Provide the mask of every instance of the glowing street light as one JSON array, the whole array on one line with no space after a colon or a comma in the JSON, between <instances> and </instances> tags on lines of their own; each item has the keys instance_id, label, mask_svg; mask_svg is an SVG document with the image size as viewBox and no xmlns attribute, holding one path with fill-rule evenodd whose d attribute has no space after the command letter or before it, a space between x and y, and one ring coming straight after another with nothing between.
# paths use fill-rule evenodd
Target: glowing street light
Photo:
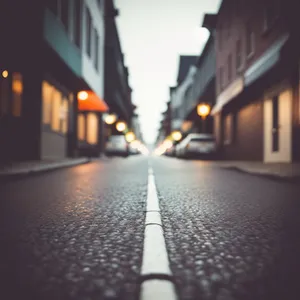
<instances>
[{"instance_id":1,"label":"glowing street light","mask_svg":"<svg viewBox=\"0 0 300 300\"><path fill-rule=\"evenodd\" d=\"M126 123L122 121L120 121L116 124L116 128L119 132L123 132L126 128Z\"/></svg>"},{"instance_id":2,"label":"glowing street light","mask_svg":"<svg viewBox=\"0 0 300 300\"><path fill-rule=\"evenodd\" d=\"M205 119L210 113L211 108L209 104L203 103L199 104L198 103L197 110L197 114L203 119Z\"/></svg>"},{"instance_id":3,"label":"glowing street light","mask_svg":"<svg viewBox=\"0 0 300 300\"><path fill-rule=\"evenodd\" d=\"M171 135L174 141L180 141L182 137L182 135L180 131L173 131Z\"/></svg>"},{"instance_id":4,"label":"glowing street light","mask_svg":"<svg viewBox=\"0 0 300 300\"><path fill-rule=\"evenodd\" d=\"M127 132L125 135L126 141L129 143L133 142L135 139L135 134L132 132Z\"/></svg>"},{"instance_id":5,"label":"glowing street light","mask_svg":"<svg viewBox=\"0 0 300 300\"><path fill-rule=\"evenodd\" d=\"M85 91L80 91L78 94L78 99L82 101L84 101L88 99L88 93Z\"/></svg>"},{"instance_id":6,"label":"glowing street light","mask_svg":"<svg viewBox=\"0 0 300 300\"><path fill-rule=\"evenodd\" d=\"M2 73L2 77L5 78L9 77L8 76L8 71L6 70L5 69Z\"/></svg>"},{"instance_id":7,"label":"glowing street light","mask_svg":"<svg viewBox=\"0 0 300 300\"><path fill-rule=\"evenodd\" d=\"M117 119L117 116L114 114L109 114L105 116L104 120L106 124L111 125L115 123Z\"/></svg>"}]
</instances>

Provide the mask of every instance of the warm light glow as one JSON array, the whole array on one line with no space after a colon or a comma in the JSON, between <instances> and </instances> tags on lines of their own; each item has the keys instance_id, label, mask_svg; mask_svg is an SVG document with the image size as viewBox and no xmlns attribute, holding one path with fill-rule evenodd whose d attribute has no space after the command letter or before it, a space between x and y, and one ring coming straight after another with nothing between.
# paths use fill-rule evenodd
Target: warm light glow
<instances>
[{"instance_id":1,"label":"warm light glow","mask_svg":"<svg viewBox=\"0 0 300 300\"><path fill-rule=\"evenodd\" d=\"M197 113L200 117L205 118L209 115L211 109L210 105L203 103L201 105L200 103L197 107Z\"/></svg>"},{"instance_id":2,"label":"warm light glow","mask_svg":"<svg viewBox=\"0 0 300 300\"><path fill-rule=\"evenodd\" d=\"M114 114L109 114L105 116L104 120L106 124L110 125L116 122L117 118L118 117Z\"/></svg>"},{"instance_id":3,"label":"warm light glow","mask_svg":"<svg viewBox=\"0 0 300 300\"><path fill-rule=\"evenodd\" d=\"M180 141L182 137L182 135L180 131L174 131L173 133L172 131L172 136L173 140L178 141Z\"/></svg>"},{"instance_id":4,"label":"warm light glow","mask_svg":"<svg viewBox=\"0 0 300 300\"><path fill-rule=\"evenodd\" d=\"M138 148L142 146L140 141L136 140L135 140L130 143L130 144L133 149L140 149Z\"/></svg>"},{"instance_id":5,"label":"warm light glow","mask_svg":"<svg viewBox=\"0 0 300 300\"><path fill-rule=\"evenodd\" d=\"M5 69L2 73L3 78L7 78L8 76L8 71L6 70Z\"/></svg>"},{"instance_id":6,"label":"warm light glow","mask_svg":"<svg viewBox=\"0 0 300 300\"><path fill-rule=\"evenodd\" d=\"M121 121L116 124L116 129L120 132L124 131L126 128L126 123Z\"/></svg>"},{"instance_id":7,"label":"warm light glow","mask_svg":"<svg viewBox=\"0 0 300 300\"><path fill-rule=\"evenodd\" d=\"M172 141L168 140L165 140L163 143L163 147L167 149L170 149L173 145Z\"/></svg>"},{"instance_id":8,"label":"warm light glow","mask_svg":"<svg viewBox=\"0 0 300 300\"><path fill-rule=\"evenodd\" d=\"M78 100L79 100L83 101L88 99L88 93L86 91L82 91L78 93Z\"/></svg>"},{"instance_id":9,"label":"warm light glow","mask_svg":"<svg viewBox=\"0 0 300 300\"><path fill-rule=\"evenodd\" d=\"M126 141L130 143L131 142L135 140L135 134L132 132L127 132L125 135Z\"/></svg>"}]
</instances>

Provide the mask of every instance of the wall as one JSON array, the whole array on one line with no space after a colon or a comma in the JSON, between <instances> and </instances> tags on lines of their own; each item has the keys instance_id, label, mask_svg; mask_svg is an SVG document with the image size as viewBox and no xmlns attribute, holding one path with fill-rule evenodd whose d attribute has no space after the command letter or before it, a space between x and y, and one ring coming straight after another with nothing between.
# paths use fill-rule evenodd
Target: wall
<instances>
[{"instance_id":1,"label":"wall","mask_svg":"<svg viewBox=\"0 0 300 300\"><path fill-rule=\"evenodd\" d=\"M217 94L219 94L232 82L241 74L242 74L258 59L279 36L286 32L286 26L282 18L278 18L270 30L264 33L264 6L267 0L259 0L245 1L235 0L237 1L224 0L221 6L218 17L216 39L216 59L217 81ZM245 25L249 20L253 26L255 51L251 57L246 58L246 27ZM236 63L236 43L239 38L241 41L242 64L240 69L238 71ZM232 54L232 79L228 81L227 62L229 54ZM220 82L220 67L224 66L224 85L221 89ZM276 0L274 0L274 6L275 4Z\"/></svg>"},{"instance_id":2,"label":"wall","mask_svg":"<svg viewBox=\"0 0 300 300\"><path fill-rule=\"evenodd\" d=\"M46 131L42 132L41 143L41 159L62 159L66 157L67 151L67 138L57 133L51 132L44 132Z\"/></svg>"}]
</instances>

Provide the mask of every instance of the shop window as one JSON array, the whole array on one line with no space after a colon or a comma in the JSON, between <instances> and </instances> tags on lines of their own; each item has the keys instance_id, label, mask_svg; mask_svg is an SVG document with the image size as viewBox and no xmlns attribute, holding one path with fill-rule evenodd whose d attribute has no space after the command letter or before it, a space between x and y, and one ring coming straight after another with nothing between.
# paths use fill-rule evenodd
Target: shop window
<instances>
[{"instance_id":1,"label":"shop window","mask_svg":"<svg viewBox=\"0 0 300 300\"><path fill-rule=\"evenodd\" d=\"M43 80L42 87L42 92L43 102L42 100L43 106L42 110L43 114L43 124L49 125L51 122L51 112L52 108L51 106L52 102L53 86L51 86L48 82L44 81Z\"/></svg>"},{"instance_id":2,"label":"shop window","mask_svg":"<svg viewBox=\"0 0 300 300\"><path fill-rule=\"evenodd\" d=\"M13 73L12 76L12 115L16 117L20 117L22 113L22 106L23 86L23 82L22 75L19 73Z\"/></svg>"},{"instance_id":3,"label":"shop window","mask_svg":"<svg viewBox=\"0 0 300 300\"><path fill-rule=\"evenodd\" d=\"M68 106L68 99L66 98L64 98L62 102L61 111L61 132L65 134L67 133L68 129L68 115L69 111Z\"/></svg>"},{"instance_id":4,"label":"shop window","mask_svg":"<svg viewBox=\"0 0 300 300\"><path fill-rule=\"evenodd\" d=\"M5 77L0 76L0 117L1 117L9 112L9 105L10 87L10 81L9 77L3 78Z\"/></svg>"},{"instance_id":5,"label":"shop window","mask_svg":"<svg viewBox=\"0 0 300 300\"><path fill-rule=\"evenodd\" d=\"M98 143L98 118L96 114L94 113L89 113L87 116L87 141L88 143L93 145Z\"/></svg>"},{"instance_id":6,"label":"shop window","mask_svg":"<svg viewBox=\"0 0 300 300\"><path fill-rule=\"evenodd\" d=\"M77 121L77 136L79 141L84 141L85 139L85 116L82 114L78 114Z\"/></svg>"},{"instance_id":7,"label":"shop window","mask_svg":"<svg viewBox=\"0 0 300 300\"><path fill-rule=\"evenodd\" d=\"M60 131L60 122L61 116L60 112L61 108L62 96L60 92L58 90L54 90L53 94L52 103L51 108L52 106L52 111L51 126L52 130L58 132Z\"/></svg>"}]
</instances>

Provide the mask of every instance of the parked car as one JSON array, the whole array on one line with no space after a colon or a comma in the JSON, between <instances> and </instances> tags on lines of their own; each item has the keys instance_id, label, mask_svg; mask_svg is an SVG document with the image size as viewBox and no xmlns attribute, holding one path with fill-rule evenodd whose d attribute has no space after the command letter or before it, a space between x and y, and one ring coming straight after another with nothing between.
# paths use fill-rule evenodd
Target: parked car
<instances>
[{"instance_id":1,"label":"parked car","mask_svg":"<svg viewBox=\"0 0 300 300\"><path fill-rule=\"evenodd\" d=\"M129 146L126 140L124 135L112 135L114 136L110 136L109 140L106 144L105 149L105 154L108 156L116 155L117 156L122 156L127 157L129 154Z\"/></svg>"},{"instance_id":2,"label":"parked car","mask_svg":"<svg viewBox=\"0 0 300 300\"><path fill-rule=\"evenodd\" d=\"M215 139L213 135L211 134L199 134L193 133L195 134L190 134L177 145L176 150L176 156L179 157L183 158L196 157L208 157L215 158L216 154L216 148L217 150Z\"/></svg>"}]
</instances>

